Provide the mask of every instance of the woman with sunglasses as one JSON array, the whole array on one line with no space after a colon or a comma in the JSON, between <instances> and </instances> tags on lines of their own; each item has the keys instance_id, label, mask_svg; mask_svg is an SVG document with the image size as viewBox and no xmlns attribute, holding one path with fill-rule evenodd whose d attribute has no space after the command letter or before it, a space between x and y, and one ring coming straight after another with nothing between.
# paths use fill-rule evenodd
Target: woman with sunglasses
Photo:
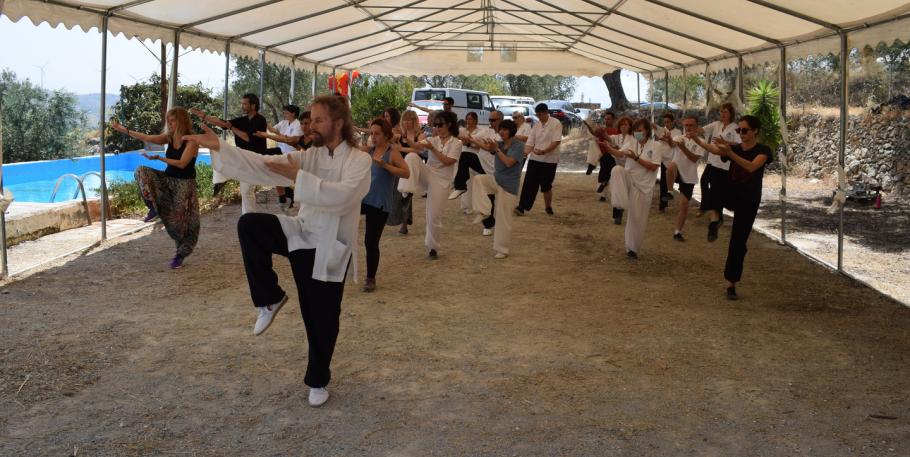
<instances>
[{"instance_id":1,"label":"woman with sunglasses","mask_svg":"<svg viewBox=\"0 0 910 457\"><path fill-rule=\"evenodd\" d=\"M741 280L744 259L747 251L747 243L760 205L762 194L762 180L765 167L773 161L771 148L757 142L757 136L761 127L760 121L755 116L747 115L740 119L736 132L741 140L740 144L731 144L723 138L715 138L714 144L709 144L693 133L687 135L707 151L730 163L729 184L725 201L725 206L734 212L734 216L724 274L726 281L726 297L731 300L737 299L735 284Z\"/></svg>"},{"instance_id":2,"label":"woman with sunglasses","mask_svg":"<svg viewBox=\"0 0 910 457\"><path fill-rule=\"evenodd\" d=\"M635 142L630 149L617 149L607 142L599 143L614 156L625 155L625 166L614 166L611 172L611 201L614 207L628 209L628 216L625 231L625 248L630 259L638 259L638 253L645 234L654 187L662 156L662 149L652 137L652 127L647 119L639 119L633 125L633 134Z\"/></svg>"},{"instance_id":3,"label":"woman with sunglasses","mask_svg":"<svg viewBox=\"0 0 910 457\"><path fill-rule=\"evenodd\" d=\"M707 238L710 243L717 239L719 227L723 220L723 207L724 197L727 193L726 187L729 180L728 171L731 163L722 161L720 157L710 153L700 181L702 201L696 216L700 216L702 212L709 212L709 225ZM740 144L740 139L736 132L735 111L731 103L723 103L720 108L720 120L711 123L704 127L703 131L708 143L712 143L714 138L720 138L728 144Z\"/></svg>"},{"instance_id":4,"label":"woman with sunglasses","mask_svg":"<svg viewBox=\"0 0 910 457\"><path fill-rule=\"evenodd\" d=\"M616 153L605 154L600 160L600 164L601 168L598 174L598 184L597 192L600 196L600 201L606 201L605 189L609 185L612 169L616 166L624 166L626 161L626 155L620 151L635 149L636 141L632 132L632 119L624 115L617 123L618 134L609 135L607 143L611 145ZM624 210L614 205L612 211L612 217L615 225L621 225ZM610 152L603 144L597 143L604 149Z\"/></svg>"},{"instance_id":5,"label":"woman with sunglasses","mask_svg":"<svg viewBox=\"0 0 910 457\"><path fill-rule=\"evenodd\" d=\"M442 216L455 173L455 167L460 157L462 144L457 137L458 133L457 116L451 112L439 112L434 119L435 135L416 144L420 147L428 150L428 159L425 164L419 160L408 159L413 155L409 153L405 161L411 170L409 179L401 181L399 189L402 193L414 194L425 189L427 193L426 214L426 235L425 242L430 259L437 260L441 240Z\"/></svg>"}]
</instances>

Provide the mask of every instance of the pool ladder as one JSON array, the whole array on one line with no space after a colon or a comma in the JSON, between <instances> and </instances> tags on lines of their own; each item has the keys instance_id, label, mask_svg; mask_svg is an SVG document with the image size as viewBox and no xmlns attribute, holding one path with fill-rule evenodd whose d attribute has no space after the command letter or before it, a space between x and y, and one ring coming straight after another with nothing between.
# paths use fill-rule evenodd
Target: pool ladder
<instances>
[{"instance_id":1,"label":"pool ladder","mask_svg":"<svg viewBox=\"0 0 910 457\"><path fill-rule=\"evenodd\" d=\"M100 172L87 172L80 176L70 173L62 175L58 178L54 187L50 200L51 203L53 203L60 186L63 181L67 178L72 178L77 182L78 188L74 193L73 198L77 198L81 192L83 205L84 207L88 225L92 225L89 208L87 202L87 198L84 186L84 179L92 174L101 178Z\"/></svg>"}]
</instances>

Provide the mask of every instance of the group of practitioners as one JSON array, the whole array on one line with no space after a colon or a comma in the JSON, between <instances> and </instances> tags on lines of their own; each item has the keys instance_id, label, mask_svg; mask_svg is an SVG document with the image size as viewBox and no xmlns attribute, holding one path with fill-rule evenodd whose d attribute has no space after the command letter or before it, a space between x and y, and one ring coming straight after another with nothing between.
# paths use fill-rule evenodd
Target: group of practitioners
<instances>
[{"instance_id":1,"label":"group of practitioners","mask_svg":"<svg viewBox=\"0 0 910 457\"><path fill-rule=\"evenodd\" d=\"M631 259L638 259L648 221L655 187L659 188L658 211L665 212L669 202L678 194L679 208L672 239L682 242L686 240L683 231L696 184L700 184L701 200L698 215L708 212L707 242L716 242L725 207L734 213L724 274L727 299L737 300L736 285L741 279L748 241L761 200L764 168L773 161L771 148L757 142L762 123L755 117L747 114L734 123L735 109L729 102L720 106L720 119L701 127L697 115L685 115L682 120L682 130L676 129L676 120L670 112L663 115L661 126L642 118L635 120L625 117L617 120L612 112L605 114L605 126L596 129L587 126L596 139L596 147L589 150L587 174L591 174L599 167L597 192L605 202L608 187L614 224L622 224L623 215L626 215L624 238L627 256ZM698 175L699 161L707 159L700 180Z\"/></svg>"},{"instance_id":2,"label":"group of practitioners","mask_svg":"<svg viewBox=\"0 0 910 457\"><path fill-rule=\"evenodd\" d=\"M164 134L150 135L135 131L113 120L110 128L143 141L167 145L164 155L145 154L148 159L166 162L164 172L143 165L134 173L142 197L148 207L147 221L159 218L178 247L170 268L179 268L194 249L199 233L199 207L195 189L195 163L200 146L210 149L216 184L233 178L241 183L242 213L236 225L252 302L258 312L253 335L262 335L288 299L272 264L275 253L289 259L309 345L305 384L310 387L309 404L319 407L329 399L330 364L339 330L340 305L347 275L358 276L358 229L362 215L365 222L366 279L362 290L375 291L380 256L379 245L385 225L397 226L403 236L413 222L412 199L426 197L426 232L424 242L429 259L438 259L442 236L442 215L449 200L461 199L465 214L474 214L484 236L493 235L494 258L503 259L509 256L512 219L531 210L539 192L544 194L545 214L552 215L553 184L559 159L562 127L542 103L534 108L539 121L530 126L519 111L506 120L500 111L490 112L490 127L478 125L476 113L469 113L461 122L451 108L455 101L446 98L443 110L428 112L428 128L421 128L416 113L389 108L362 130L354 125L347 99L339 96L316 97L306 112L293 105L284 106L282 122L270 127L259 112L259 97L249 93L242 97L242 116L228 121L195 109L173 108L167 114ZM617 225L626 214L625 243L629 258L638 258L658 175L663 166L666 190L661 190L661 200L675 192L672 185L679 184L680 210L673 239L684 241L682 232L701 157L716 157L702 177L703 208L710 214L708 241L716 240L724 206L735 212L725 272L728 298L736 298L735 284L740 280L747 241L760 202L762 172L772 153L755 139L761 127L755 117L745 116L736 124L732 106L724 105L720 121L700 128L696 117L683 118L683 132L675 129L672 115L664 116L664 126L657 127L645 120L617 119L609 112L604 126L593 130L600 155L591 153L589 174L599 165L598 192L604 201L609 193ZM256 185L277 187L282 204L298 204L298 214L257 212L254 190ZM234 145L217 136L209 125L232 131ZM190 114L198 116L203 133L194 135ZM278 148L266 148L266 138L278 142ZM522 183L523 166L528 166Z\"/></svg>"}]
</instances>

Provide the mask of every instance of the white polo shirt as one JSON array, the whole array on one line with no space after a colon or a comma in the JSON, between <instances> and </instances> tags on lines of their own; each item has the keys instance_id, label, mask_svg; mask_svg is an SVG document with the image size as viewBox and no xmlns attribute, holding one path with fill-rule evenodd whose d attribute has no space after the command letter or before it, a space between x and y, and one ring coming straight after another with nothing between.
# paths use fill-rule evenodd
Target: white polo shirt
<instances>
[{"instance_id":1,"label":"white polo shirt","mask_svg":"<svg viewBox=\"0 0 910 457\"><path fill-rule=\"evenodd\" d=\"M697 163L698 159L695 161L690 160L686 154L676 146L674 155L673 162L677 164L680 179L685 183L690 184L694 184L698 182L698 168ZM684 143L689 152L699 157L703 156L708 153L691 139L679 134L673 138L675 142Z\"/></svg>"},{"instance_id":2,"label":"white polo shirt","mask_svg":"<svg viewBox=\"0 0 910 457\"><path fill-rule=\"evenodd\" d=\"M655 132L656 134L656 140L659 144L658 147L662 152L662 158L661 163L666 166L672 162L674 158L675 149L663 141L660 140L668 131L666 127L658 127ZM674 138L683 134L679 129L673 128L670 132L671 138Z\"/></svg>"},{"instance_id":3,"label":"white polo shirt","mask_svg":"<svg viewBox=\"0 0 910 457\"><path fill-rule=\"evenodd\" d=\"M301 136L303 135L299 120L294 119L291 123L284 119L273 127L282 135L290 137ZM278 142L278 146L281 150L283 154L286 154L296 150L295 147L282 142Z\"/></svg>"},{"instance_id":4,"label":"white polo shirt","mask_svg":"<svg viewBox=\"0 0 910 457\"><path fill-rule=\"evenodd\" d=\"M635 188L644 193L649 194L651 193L655 184L656 178L659 171L659 167L653 171L646 168L640 164L634 158L628 157L625 164L625 168L628 172L629 180ZM654 139L650 139L643 145L636 141L634 151L636 155L640 155L640 158L655 164L660 164L662 156L662 152Z\"/></svg>"},{"instance_id":5,"label":"white polo shirt","mask_svg":"<svg viewBox=\"0 0 910 457\"><path fill-rule=\"evenodd\" d=\"M533 150L534 148L543 149L547 148L554 142L561 141L562 137L562 124L555 118L549 117L546 123L538 122L531 128L531 132L526 143ZM552 152L542 155L530 153L528 159L544 163L558 163L559 160L560 146L557 146Z\"/></svg>"},{"instance_id":6,"label":"white polo shirt","mask_svg":"<svg viewBox=\"0 0 910 457\"><path fill-rule=\"evenodd\" d=\"M458 138L451 136L444 144L439 136L429 137L428 141L445 156L455 160L459 160L462 150L462 143ZM436 156L432 151L428 151L428 158L426 164L431 173L436 176L449 181L453 180L458 167L454 165L445 166Z\"/></svg>"},{"instance_id":7,"label":"white polo shirt","mask_svg":"<svg viewBox=\"0 0 910 457\"><path fill-rule=\"evenodd\" d=\"M711 144L714 137L721 137L730 144L738 144L742 142L735 130L738 128L737 123L732 122L724 128L721 121L715 121L704 127L704 130L707 143ZM707 163L717 168L728 170L730 166L730 161L726 162L722 161L719 155L709 153Z\"/></svg>"},{"instance_id":8,"label":"white polo shirt","mask_svg":"<svg viewBox=\"0 0 910 457\"><path fill-rule=\"evenodd\" d=\"M472 152L478 155L478 158L485 173L490 174L494 174L495 170L494 160L496 155L491 154L486 151L479 148L466 146L462 145L462 151ZM470 133L464 128L460 128L459 133L460 136L470 136L473 140L486 139L490 139L497 142L501 141L499 135L490 128L485 126L478 126Z\"/></svg>"}]
</instances>

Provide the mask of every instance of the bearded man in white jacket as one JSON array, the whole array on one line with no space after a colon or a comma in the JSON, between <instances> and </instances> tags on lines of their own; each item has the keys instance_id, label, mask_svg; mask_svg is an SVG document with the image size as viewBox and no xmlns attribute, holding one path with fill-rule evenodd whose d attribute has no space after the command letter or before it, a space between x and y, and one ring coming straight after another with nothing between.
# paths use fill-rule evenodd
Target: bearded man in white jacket
<instances>
[{"instance_id":1,"label":"bearded man in white jacket","mask_svg":"<svg viewBox=\"0 0 910 457\"><path fill-rule=\"evenodd\" d=\"M243 214L238 222L238 234L252 300L259 312L253 335L264 333L288 298L281 286L272 265L273 253L289 258L297 289L309 346L308 364L304 381L310 388L309 404L319 407L330 398L326 387L330 379L330 365L339 329L340 306L348 268L354 258L354 273L356 278L356 253L360 203L370 187L372 161L369 155L355 148L353 124L347 102L341 97L327 96L314 99L311 110L313 146L306 150L295 151L283 156L264 156L228 145L206 127L206 134L187 137L212 150L212 167L226 177L257 185L296 187L294 199L300 207L297 217L259 213Z\"/></svg>"}]
</instances>

